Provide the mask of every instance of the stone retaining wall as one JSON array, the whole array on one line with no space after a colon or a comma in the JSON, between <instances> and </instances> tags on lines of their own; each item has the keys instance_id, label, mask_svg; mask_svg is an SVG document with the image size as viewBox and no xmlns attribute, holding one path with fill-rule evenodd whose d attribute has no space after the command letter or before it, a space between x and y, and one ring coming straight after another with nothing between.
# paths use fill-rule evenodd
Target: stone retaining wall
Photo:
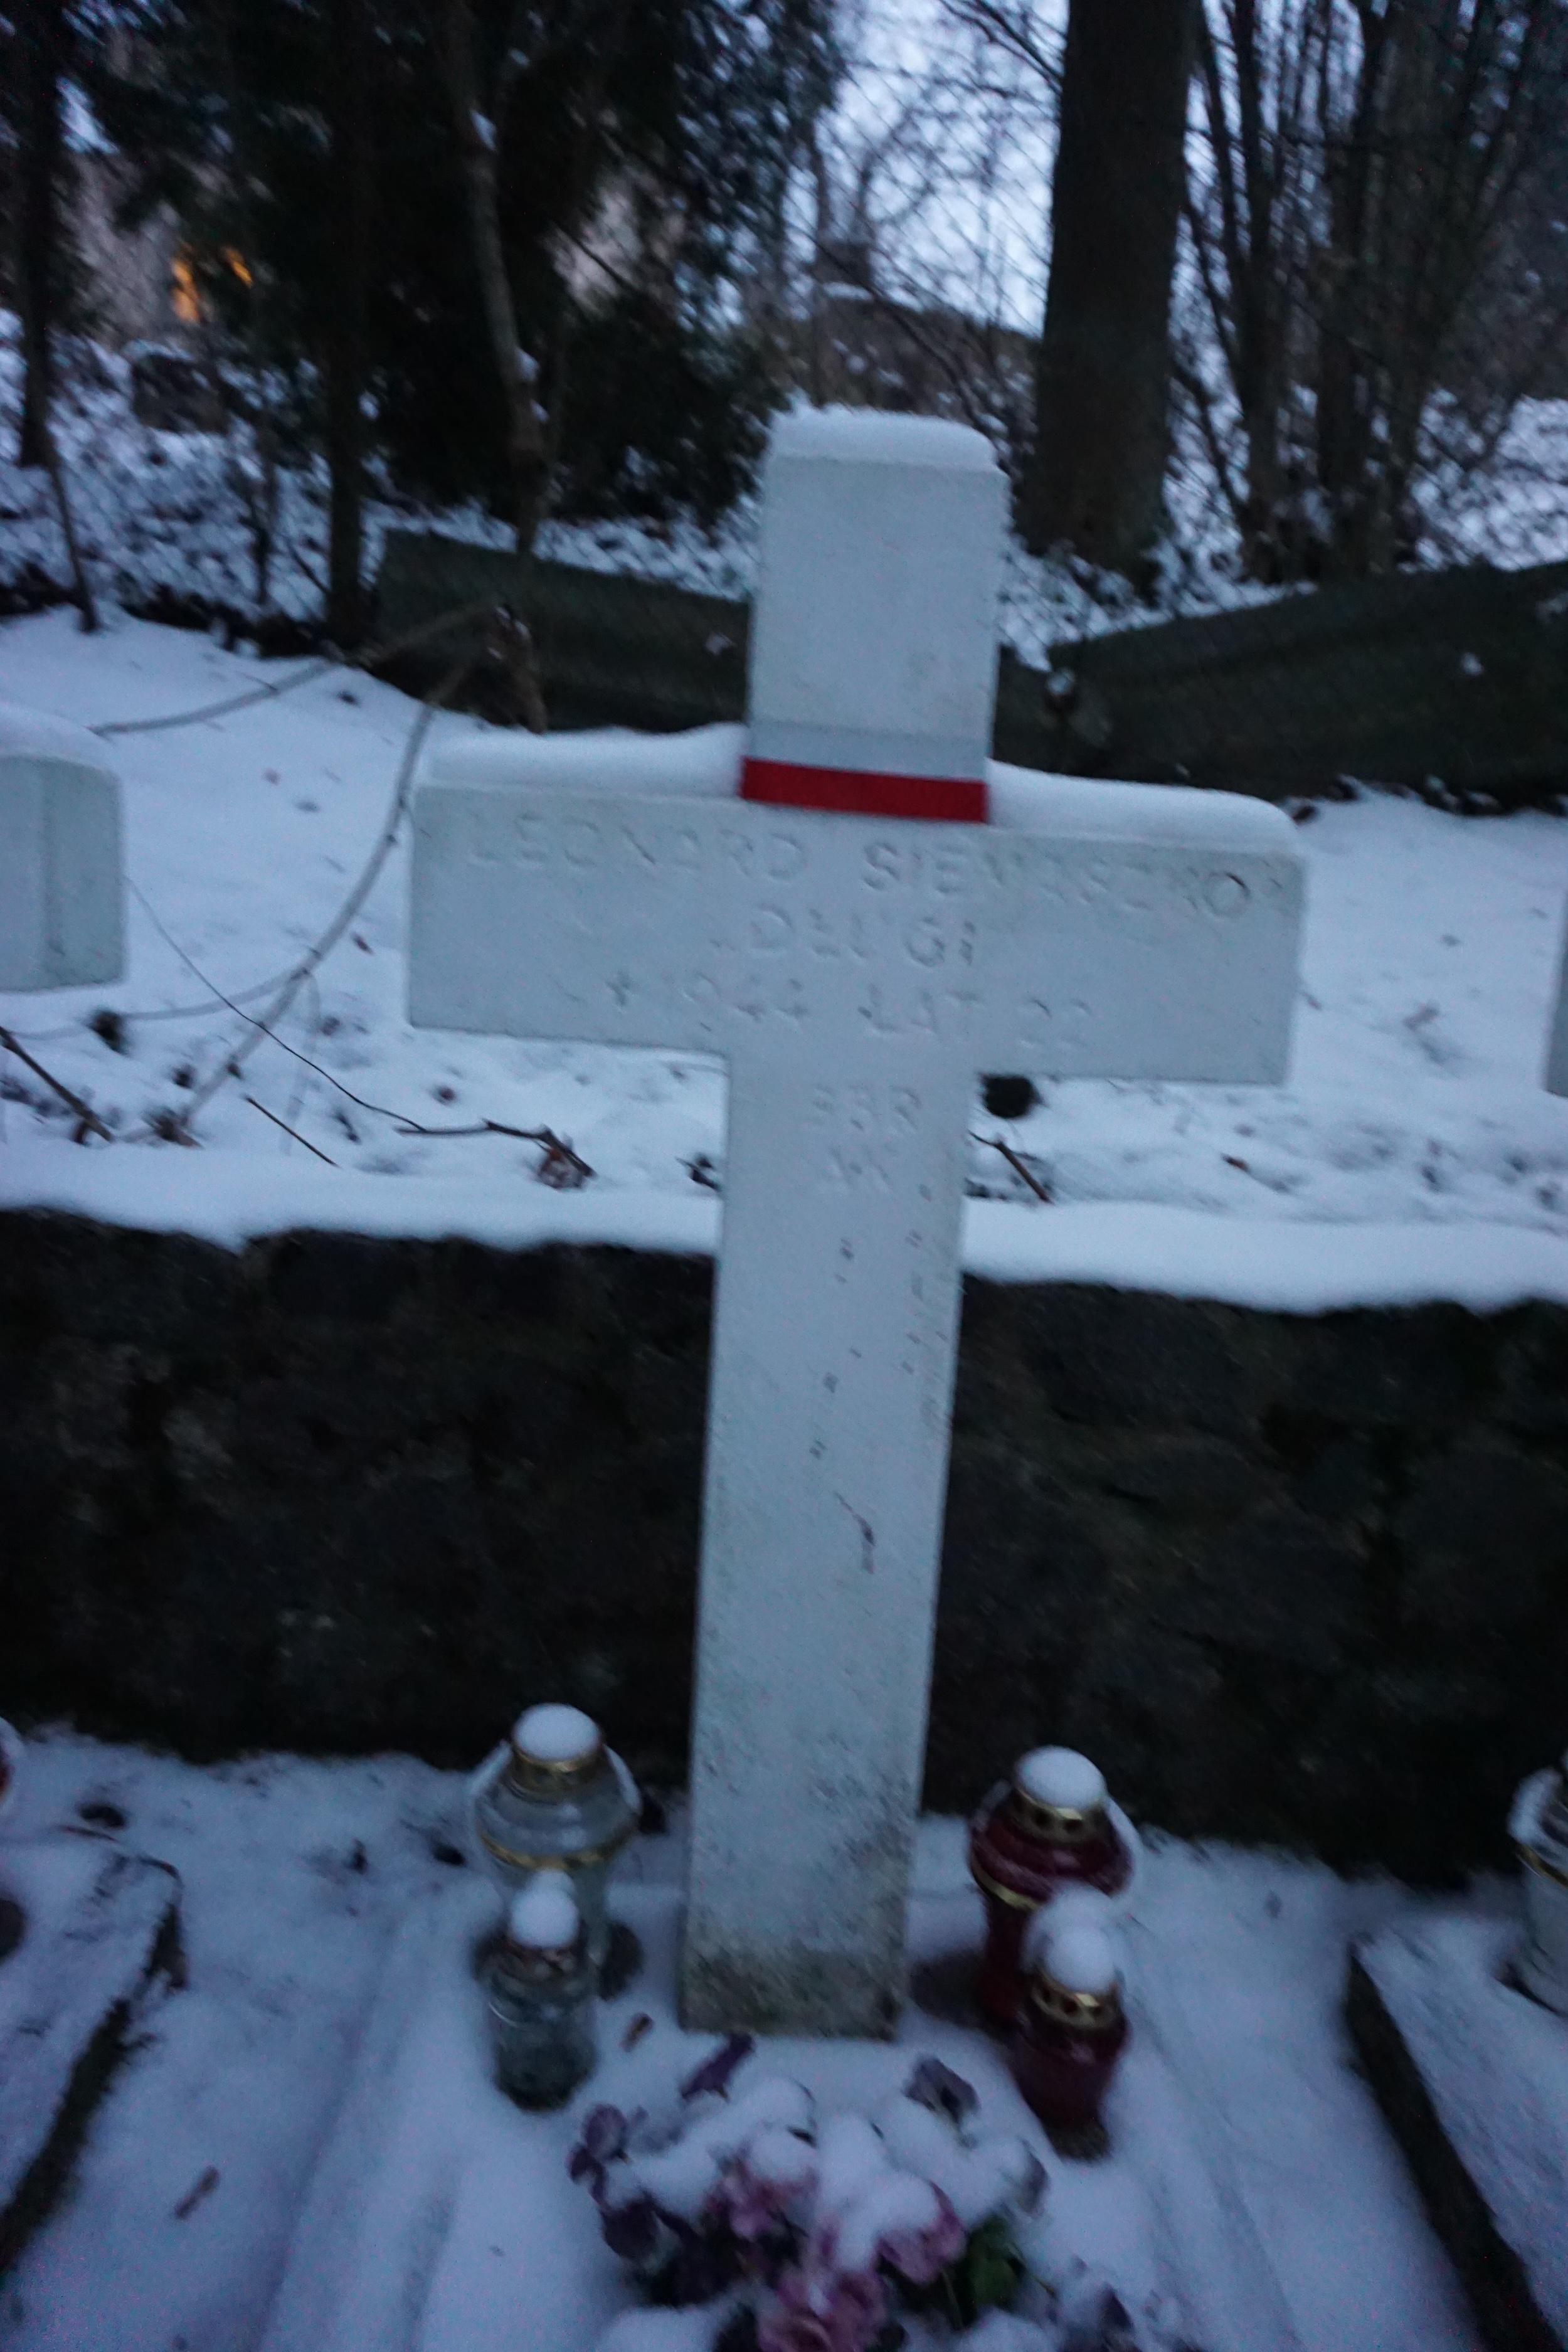
<instances>
[{"instance_id":1,"label":"stone retaining wall","mask_svg":"<svg viewBox=\"0 0 1568 2352\"><path fill-rule=\"evenodd\" d=\"M688 1713L710 1276L707 1261L591 1247L521 1252L300 1233L231 1252L58 1215L0 1215L0 1712L219 1757L258 1746L350 1751L403 1747L449 1765L475 1761L523 1699L561 1695L602 1714L637 1769L657 1785L681 1779ZM1502 1853L1501 1815L1514 1781L1568 1741L1568 1309L1539 1305L1482 1318L1455 1307L1298 1318L1096 1288L971 1283L967 1284L926 1792L933 1809L965 1810L1016 1750L1047 1738L1089 1748L1135 1815L1184 1832L1285 1842L1426 1877Z\"/></svg>"}]
</instances>

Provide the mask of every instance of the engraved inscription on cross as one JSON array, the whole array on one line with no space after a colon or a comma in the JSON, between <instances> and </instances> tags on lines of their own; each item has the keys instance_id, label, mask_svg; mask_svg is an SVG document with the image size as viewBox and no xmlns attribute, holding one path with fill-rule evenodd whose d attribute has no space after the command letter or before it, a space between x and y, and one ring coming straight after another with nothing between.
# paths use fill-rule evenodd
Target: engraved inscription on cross
<instances>
[{"instance_id":1,"label":"engraved inscription on cross","mask_svg":"<svg viewBox=\"0 0 1568 2352\"><path fill-rule=\"evenodd\" d=\"M412 1019L444 1028L713 1052L728 1061L729 1119L709 1409L682 2003L691 2025L877 2034L890 2031L903 1990L904 1913L921 1769L958 1317L965 1139L980 1071L1270 1082L1283 1073L1293 992L1300 876L1289 824L1260 803L1066 783L993 823L884 814L910 786L965 784L984 814L1001 499L985 446L955 425L889 436L885 419L786 424L770 460L752 673L770 678L772 737L743 771L741 796L548 789L497 780L492 737L470 782L454 756L416 800L410 982ZM804 488L818 497L817 572L770 565ZM957 678L940 633L943 613L982 618ZM876 724L856 740L848 632ZM981 573L932 595L930 572L962 556ZM882 691L901 661L908 691Z\"/></svg>"}]
</instances>

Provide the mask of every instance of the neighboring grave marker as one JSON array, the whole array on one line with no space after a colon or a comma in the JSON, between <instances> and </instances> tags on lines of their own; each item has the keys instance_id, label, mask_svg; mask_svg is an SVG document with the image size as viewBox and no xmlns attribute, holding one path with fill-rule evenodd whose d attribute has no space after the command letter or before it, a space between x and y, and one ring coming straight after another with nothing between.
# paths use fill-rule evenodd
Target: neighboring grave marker
<instances>
[{"instance_id":1,"label":"neighboring grave marker","mask_svg":"<svg viewBox=\"0 0 1568 2352\"><path fill-rule=\"evenodd\" d=\"M439 781L416 799L410 956L410 1018L426 1026L722 1053L731 1076L722 1246L715 1307L692 1771L692 1864L683 1965L684 2015L690 2025L876 2034L890 2031L901 1997L909 1859L921 1782L958 1315L966 1125L981 1070L1267 1082L1283 1074L1294 985L1301 871L1288 821L1260 803L1073 783L1029 809L1028 830L658 794L546 791ZM924 777L973 784L985 770L949 731L942 699L928 707L930 753L870 729L873 792ZM907 596L901 664L941 668L942 599ZM829 580L845 555L820 505L807 544ZM811 603L822 583L775 570L764 594ZM836 705L837 739L798 738L796 767L847 732ZM476 749L479 773L496 774L495 739ZM967 716L983 754L989 703ZM924 560L938 570L952 551L932 540ZM845 530L870 528L851 500ZM966 613L973 583L949 587Z\"/></svg>"},{"instance_id":2,"label":"neighboring grave marker","mask_svg":"<svg viewBox=\"0 0 1568 2352\"><path fill-rule=\"evenodd\" d=\"M1543 1082L1545 1088L1560 1096L1568 1096L1568 923L1565 923L1563 945L1559 964L1556 992Z\"/></svg>"},{"instance_id":3,"label":"neighboring grave marker","mask_svg":"<svg viewBox=\"0 0 1568 2352\"><path fill-rule=\"evenodd\" d=\"M112 981L123 971L123 894L119 784L94 737L68 722L7 704L0 704L0 990L32 991Z\"/></svg>"}]
</instances>

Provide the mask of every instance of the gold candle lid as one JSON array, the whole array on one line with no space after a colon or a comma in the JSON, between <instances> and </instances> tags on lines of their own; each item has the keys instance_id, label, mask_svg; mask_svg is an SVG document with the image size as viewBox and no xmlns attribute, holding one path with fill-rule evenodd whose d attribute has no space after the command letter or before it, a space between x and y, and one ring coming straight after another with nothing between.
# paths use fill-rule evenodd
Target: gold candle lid
<instances>
[{"instance_id":1,"label":"gold candle lid","mask_svg":"<svg viewBox=\"0 0 1568 2352\"><path fill-rule=\"evenodd\" d=\"M1103 1776L1089 1758L1065 1748L1046 1747L1028 1751L1014 1767L1011 1782L1014 1803L1029 1828L1066 1844L1082 1842L1098 1833L1104 1822L1107 1790Z\"/></svg>"},{"instance_id":2,"label":"gold candle lid","mask_svg":"<svg viewBox=\"0 0 1568 2352\"><path fill-rule=\"evenodd\" d=\"M548 1704L529 1708L514 1724L510 1736L510 1775L515 1783L532 1793L557 1797L580 1787L602 1768L605 1753L600 1727L583 1711L566 1705Z\"/></svg>"}]
</instances>

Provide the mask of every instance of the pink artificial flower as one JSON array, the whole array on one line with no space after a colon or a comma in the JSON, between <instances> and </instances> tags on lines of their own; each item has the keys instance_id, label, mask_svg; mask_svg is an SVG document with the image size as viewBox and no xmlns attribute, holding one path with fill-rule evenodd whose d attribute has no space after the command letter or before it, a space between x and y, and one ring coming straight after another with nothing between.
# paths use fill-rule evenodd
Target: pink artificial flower
<instances>
[{"instance_id":1,"label":"pink artificial flower","mask_svg":"<svg viewBox=\"0 0 1568 2352\"><path fill-rule=\"evenodd\" d=\"M753 2173L742 2154L726 2164L716 2186L706 2201L707 2211L722 2217L736 2237L751 2242L768 2235L784 2219L789 2190Z\"/></svg>"},{"instance_id":2,"label":"pink artificial flower","mask_svg":"<svg viewBox=\"0 0 1568 2352\"><path fill-rule=\"evenodd\" d=\"M758 2352L868 2352L887 2320L887 2297L882 2282L872 2273L837 2273L795 2269L784 2273L779 2283L776 2302L759 2316Z\"/></svg>"},{"instance_id":3,"label":"pink artificial flower","mask_svg":"<svg viewBox=\"0 0 1568 2352\"><path fill-rule=\"evenodd\" d=\"M964 2250L968 2235L953 2207L941 2189L931 2184L938 2209L936 2219L923 2229L900 2228L887 2231L878 2242L877 2255L913 2285L928 2285Z\"/></svg>"}]
</instances>

